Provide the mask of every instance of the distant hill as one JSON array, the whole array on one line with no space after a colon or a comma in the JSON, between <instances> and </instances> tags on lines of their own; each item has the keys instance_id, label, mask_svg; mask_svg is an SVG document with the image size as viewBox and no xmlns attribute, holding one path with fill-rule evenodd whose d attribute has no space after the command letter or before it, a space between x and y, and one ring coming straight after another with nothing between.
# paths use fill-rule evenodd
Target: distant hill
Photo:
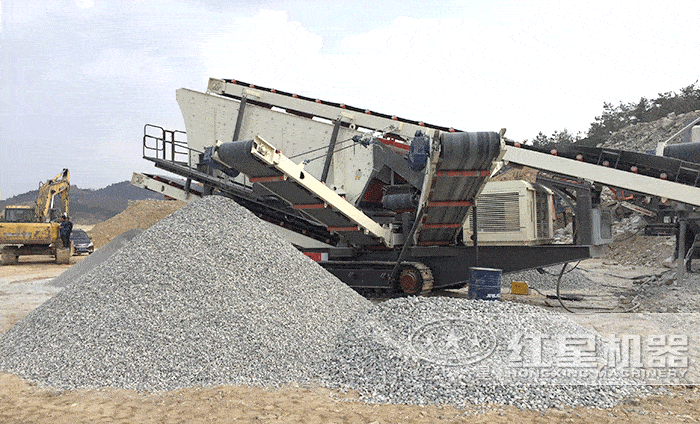
<instances>
[{"instance_id":1,"label":"distant hill","mask_svg":"<svg viewBox=\"0 0 700 424\"><path fill-rule=\"evenodd\" d=\"M130 201L150 199L164 199L164 196L132 185L127 180L99 189L83 189L71 185L70 194L70 214L73 222L79 224L94 224L108 219L124 211L128 206ZM0 201L0 209L4 209L8 205L30 205L34 203L38 194L38 190L34 190Z\"/></svg>"}]
</instances>

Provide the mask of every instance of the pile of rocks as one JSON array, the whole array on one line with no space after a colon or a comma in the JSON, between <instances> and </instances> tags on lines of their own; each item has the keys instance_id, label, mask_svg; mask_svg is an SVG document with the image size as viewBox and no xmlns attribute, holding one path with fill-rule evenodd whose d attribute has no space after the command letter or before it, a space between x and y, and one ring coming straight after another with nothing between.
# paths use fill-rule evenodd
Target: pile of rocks
<instances>
[{"instance_id":1,"label":"pile of rocks","mask_svg":"<svg viewBox=\"0 0 700 424\"><path fill-rule=\"evenodd\" d=\"M614 149L640 152L656 149L657 144L664 141L682 129L700 115L700 111L695 111L678 115L671 113L666 117L656 121L645 123L640 123L626 127L612 134L606 142L597 146ZM676 143L690 141L690 132L678 136L669 143Z\"/></svg>"},{"instance_id":2,"label":"pile of rocks","mask_svg":"<svg viewBox=\"0 0 700 424\"><path fill-rule=\"evenodd\" d=\"M626 236L631 236L642 232L647 223L641 215L631 215L631 216L623 218L613 222L612 229L614 239L618 240L622 239Z\"/></svg>"},{"instance_id":3,"label":"pile of rocks","mask_svg":"<svg viewBox=\"0 0 700 424\"><path fill-rule=\"evenodd\" d=\"M681 279L676 278L675 272L672 270L661 275L649 277L639 282L639 287L634 292L627 295L630 303L636 303L640 305L637 310L641 312L668 313L691 313L696 315L700 308L700 275L693 273L687 274Z\"/></svg>"},{"instance_id":4,"label":"pile of rocks","mask_svg":"<svg viewBox=\"0 0 700 424\"><path fill-rule=\"evenodd\" d=\"M558 244L573 244L573 223L569 222L565 227L559 228L554 231L553 243Z\"/></svg>"},{"instance_id":5,"label":"pile of rocks","mask_svg":"<svg viewBox=\"0 0 700 424\"><path fill-rule=\"evenodd\" d=\"M119 250L129 244L133 238L144 231L138 228L134 228L119 235L87 257L62 273L51 281L51 285L57 287L65 287L77 280L81 276L87 273L97 266L104 262Z\"/></svg>"},{"instance_id":6,"label":"pile of rocks","mask_svg":"<svg viewBox=\"0 0 700 424\"><path fill-rule=\"evenodd\" d=\"M646 236L639 234L634 234L615 241L608 246L609 251L606 256L609 263L638 266L655 267L661 267L673 257L675 246L675 236Z\"/></svg>"},{"instance_id":7,"label":"pile of rocks","mask_svg":"<svg viewBox=\"0 0 700 424\"><path fill-rule=\"evenodd\" d=\"M307 381L315 377L321 363L331 356L339 333L348 319L372 304L301 253L251 213L228 198L211 196L187 205L133 239L127 249L121 249L98 266L77 278L60 293L37 308L0 338L0 369L43 384L64 389L114 387L142 390L170 390L187 387L229 384L256 384L271 385Z\"/></svg>"},{"instance_id":8,"label":"pile of rocks","mask_svg":"<svg viewBox=\"0 0 700 424\"><path fill-rule=\"evenodd\" d=\"M326 365L327 385L356 390L364 394L367 401L418 404L450 404L460 406L475 404L499 404L534 409L562 406L583 406L610 407L629 397L646 393L647 389L638 382L617 376L600 378L597 365L605 363L608 347L601 338L560 314L547 312L539 308L516 303L479 301L449 298L421 298L415 297L389 300L356 317L343 335L336 356ZM559 362L564 358L557 344L563 336L575 338L577 343L586 340L586 351L595 355L584 359L596 365L572 364L573 368Z\"/></svg>"},{"instance_id":9,"label":"pile of rocks","mask_svg":"<svg viewBox=\"0 0 700 424\"><path fill-rule=\"evenodd\" d=\"M592 374L560 372L558 346L529 343L551 336L554 341L563 334L584 339L586 352L593 352L594 368L608 356L600 337L559 314L523 304L434 297L396 298L374 306L304 255L248 211L228 199L212 195L189 204L132 239L128 249L120 249L98 265L82 273L59 294L42 305L0 337L0 369L43 384L64 389L113 387L154 391L229 384L281 385L322 383L328 387L358 390L367 401L421 404L507 404L536 410L559 405L608 407L626 398L646 393L638 382L619 377L601 379ZM547 375L541 374L542 363L551 367Z\"/></svg>"}]
</instances>

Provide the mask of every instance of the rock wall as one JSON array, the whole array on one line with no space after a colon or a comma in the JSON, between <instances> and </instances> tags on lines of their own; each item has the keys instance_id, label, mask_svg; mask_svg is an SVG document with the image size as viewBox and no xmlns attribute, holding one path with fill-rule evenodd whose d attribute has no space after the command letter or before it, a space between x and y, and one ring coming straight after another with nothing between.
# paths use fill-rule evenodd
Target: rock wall
<instances>
[{"instance_id":1,"label":"rock wall","mask_svg":"<svg viewBox=\"0 0 700 424\"><path fill-rule=\"evenodd\" d=\"M652 122L635 124L624 128L612 134L608 141L597 146L602 147L623 150L642 152L651 149L656 149L657 144L664 141L682 129L696 118L700 117L700 110L678 115L671 113L664 118ZM690 129L668 142L671 144L690 141Z\"/></svg>"}]
</instances>

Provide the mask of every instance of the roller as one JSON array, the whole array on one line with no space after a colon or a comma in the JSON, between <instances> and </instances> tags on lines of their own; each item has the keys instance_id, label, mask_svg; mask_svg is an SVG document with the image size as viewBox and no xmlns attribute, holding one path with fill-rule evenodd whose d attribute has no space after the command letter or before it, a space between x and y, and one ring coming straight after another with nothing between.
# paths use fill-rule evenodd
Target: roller
<instances>
[{"instance_id":1,"label":"roller","mask_svg":"<svg viewBox=\"0 0 700 424\"><path fill-rule=\"evenodd\" d=\"M489 162L495 158L500 150L500 135L495 132L456 132L452 133L441 133L440 137L441 147L441 167L444 169L486 169Z\"/></svg>"},{"instance_id":2,"label":"roller","mask_svg":"<svg viewBox=\"0 0 700 424\"><path fill-rule=\"evenodd\" d=\"M254 140L242 140L217 144L212 155L212 159L221 164L236 170L247 175L255 175L274 174L267 165L261 163L251 153L255 145Z\"/></svg>"},{"instance_id":3,"label":"roller","mask_svg":"<svg viewBox=\"0 0 700 424\"><path fill-rule=\"evenodd\" d=\"M674 158L695 163L700 163L700 142L687 142L689 143L670 144L665 147L663 151L663 156Z\"/></svg>"},{"instance_id":4,"label":"roller","mask_svg":"<svg viewBox=\"0 0 700 424\"><path fill-rule=\"evenodd\" d=\"M417 207L419 199L417 195L408 193L400 193L398 194L391 194L385 195L382 199L382 204L384 208L391 210L403 210L414 209Z\"/></svg>"}]
</instances>

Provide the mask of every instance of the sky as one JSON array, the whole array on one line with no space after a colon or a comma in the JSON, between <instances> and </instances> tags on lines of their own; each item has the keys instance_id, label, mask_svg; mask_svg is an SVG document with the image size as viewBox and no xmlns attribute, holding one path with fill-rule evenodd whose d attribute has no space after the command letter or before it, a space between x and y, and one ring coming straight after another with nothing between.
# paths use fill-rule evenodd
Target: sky
<instances>
[{"instance_id":1,"label":"sky","mask_svg":"<svg viewBox=\"0 0 700 424\"><path fill-rule=\"evenodd\" d=\"M204 92L209 77L233 79L467 131L496 131L507 127L506 137L520 141L562 130L584 133L606 103L630 102L686 87L700 79L700 14L694 1L554 1L477 0L471 1L400 0L364 1L336 0L330 1L118 0L0 0L0 200L34 189L66 167L71 171L71 182L81 188L99 188L131 178L132 172L154 172L154 166L142 158L143 125L154 124L170 129L186 130L174 92L182 87Z\"/></svg>"}]
</instances>

